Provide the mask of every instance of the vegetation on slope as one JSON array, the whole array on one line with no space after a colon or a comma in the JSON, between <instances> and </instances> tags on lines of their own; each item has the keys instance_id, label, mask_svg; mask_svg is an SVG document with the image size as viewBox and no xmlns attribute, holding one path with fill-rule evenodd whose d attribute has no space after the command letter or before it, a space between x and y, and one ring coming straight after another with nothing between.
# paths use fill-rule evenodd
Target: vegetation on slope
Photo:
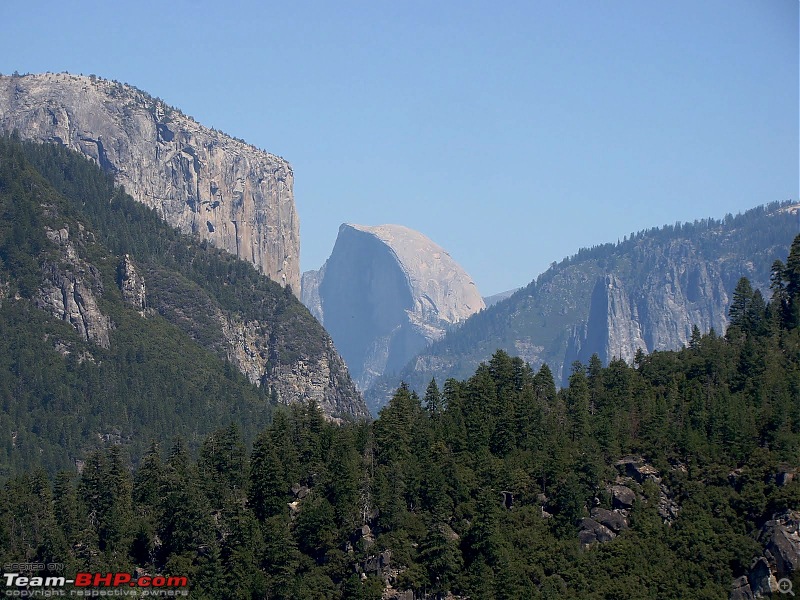
<instances>
[{"instance_id":1,"label":"vegetation on slope","mask_svg":"<svg viewBox=\"0 0 800 600\"><path fill-rule=\"evenodd\" d=\"M440 599L447 592L478 599L549 598L721 598L763 549L756 534L776 512L800 508L800 481L775 475L798 465L800 442L800 237L796 238L787 262L772 264L772 299L768 304L745 278L736 285L726 336L695 331L688 349L637 356L633 366L616 360L604 368L597 359L572 365L569 385L559 391L546 364L537 370L499 350L466 381L431 382L423 400L406 387L399 388L376 422L336 426L325 422L313 406L278 412L272 424L260 434L248 455L237 427L221 428L205 439L195 462L178 439L167 453L155 445L132 473L119 446L92 454L80 475L64 471L52 485L42 472L17 473L0 493L0 556L3 561L63 561L73 570L106 571L134 569L189 577L193 598L381 598L385 583ZM626 528L610 541L581 545L577 533L590 508L612 508L616 461L631 453L642 457L660 473L662 489L653 477L638 485ZM667 519L659 510L663 492L675 508Z\"/></svg>"},{"instance_id":2,"label":"vegetation on slope","mask_svg":"<svg viewBox=\"0 0 800 600\"><path fill-rule=\"evenodd\" d=\"M177 435L184 436L192 453L214 429L236 422L248 443L270 422L272 398L269 378L260 389L253 385L226 360L218 313L233 315L269 329L271 365L290 364L299 358L316 357L330 350L325 332L292 293L257 273L252 266L210 246L196 242L165 224L155 212L135 202L93 163L56 145L25 143L11 137L0 138L0 479L41 465L51 474L85 460L88 451L112 443L121 443L136 464L153 439L165 443ZM99 311L110 320L110 344L107 349L83 340L72 327L38 308L46 265L68 270L89 269L84 279L94 281ZM144 316L123 301L116 272L124 254L130 254L145 277L150 310ZM70 243L77 256L71 260L45 230L68 229ZM341 393L358 397L352 385Z\"/></svg>"}]
</instances>

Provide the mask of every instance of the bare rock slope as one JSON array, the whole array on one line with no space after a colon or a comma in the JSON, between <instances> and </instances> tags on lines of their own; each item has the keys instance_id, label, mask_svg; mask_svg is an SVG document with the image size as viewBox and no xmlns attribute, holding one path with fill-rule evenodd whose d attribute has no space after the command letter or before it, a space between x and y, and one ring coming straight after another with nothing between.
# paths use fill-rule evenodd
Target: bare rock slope
<instances>
[{"instance_id":1,"label":"bare rock slope","mask_svg":"<svg viewBox=\"0 0 800 600\"><path fill-rule=\"evenodd\" d=\"M342 224L331 257L319 271L305 273L303 277L303 301L328 330L360 389L366 389L376 377L401 368L413 356L431 342L441 338L450 327L486 307L474 282L446 251L422 234L400 225L369 226Z\"/></svg>"},{"instance_id":2,"label":"bare rock slope","mask_svg":"<svg viewBox=\"0 0 800 600\"><path fill-rule=\"evenodd\" d=\"M91 158L116 178L135 199L155 209L169 223L187 233L193 233L253 264L269 277L300 294L299 255L299 224L293 198L293 171L285 160L201 125L176 109L134 87L98 78L65 74L42 74L21 76L0 76L0 129L19 132L22 138L62 144Z\"/></svg>"}]
</instances>

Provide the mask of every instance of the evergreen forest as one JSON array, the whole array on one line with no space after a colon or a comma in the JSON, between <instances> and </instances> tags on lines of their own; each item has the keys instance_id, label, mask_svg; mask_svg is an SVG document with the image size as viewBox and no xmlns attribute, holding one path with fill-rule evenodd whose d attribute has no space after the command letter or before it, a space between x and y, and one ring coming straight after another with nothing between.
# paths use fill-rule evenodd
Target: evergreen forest
<instances>
[{"instance_id":1,"label":"evergreen forest","mask_svg":"<svg viewBox=\"0 0 800 600\"><path fill-rule=\"evenodd\" d=\"M596 357L572 364L567 386L558 389L546 363L537 370L500 350L464 380L431 381L422 397L401 385L374 422L329 423L313 403L274 408L270 421L251 438L233 421L207 433L193 452L185 434L151 445L135 462L127 443L109 443L90 451L80 472L73 468L47 473L48 462L10 471L0 494L0 556L3 562L64 562L67 571L146 573L188 577L191 598L282 599L380 599L393 590L410 598L534 599L539 598L728 598L734 579L753 573L753 560L764 555L776 517L797 520L800 495L800 236L796 237L786 261L772 263L769 301L743 277L735 287L727 332L694 330L689 346L679 351L639 353L632 365L616 359L606 366ZM25 264L3 247L3 268L24 274ZM30 392L25 401L46 411L48 401ZM783 575L800 585L799 573L785 565ZM58 447L58 432L40 432ZM14 365L3 365L4 381L17 381L7 374ZM214 394L238 380L231 374Z\"/></svg>"}]
</instances>

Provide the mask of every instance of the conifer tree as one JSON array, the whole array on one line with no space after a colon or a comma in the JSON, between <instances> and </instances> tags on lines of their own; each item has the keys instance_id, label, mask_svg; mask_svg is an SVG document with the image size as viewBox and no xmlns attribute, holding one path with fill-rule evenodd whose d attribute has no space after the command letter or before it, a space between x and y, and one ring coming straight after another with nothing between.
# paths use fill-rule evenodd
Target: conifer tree
<instances>
[{"instance_id":1,"label":"conifer tree","mask_svg":"<svg viewBox=\"0 0 800 600\"><path fill-rule=\"evenodd\" d=\"M433 377L427 387L424 399L426 409L431 418L437 418L443 410L442 401L442 397L435 379Z\"/></svg>"},{"instance_id":2,"label":"conifer tree","mask_svg":"<svg viewBox=\"0 0 800 600\"><path fill-rule=\"evenodd\" d=\"M56 477L53 490L54 506L54 516L67 542L71 543L77 533L78 525L78 503L75 488L73 483L74 475L66 471L60 471Z\"/></svg>"},{"instance_id":3,"label":"conifer tree","mask_svg":"<svg viewBox=\"0 0 800 600\"><path fill-rule=\"evenodd\" d=\"M214 508L221 508L227 503L243 496L244 492L244 485L247 475L245 450L240 431L236 424L232 424L225 428L215 431L206 438L200 450L200 457L198 463L198 468L201 479L207 481L207 494Z\"/></svg>"},{"instance_id":4,"label":"conifer tree","mask_svg":"<svg viewBox=\"0 0 800 600\"><path fill-rule=\"evenodd\" d=\"M589 431L590 392L586 376L584 367L579 361L575 361L572 366L572 372L569 379L569 385L567 397L568 412L571 423L571 440L576 441L581 440L588 435Z\"/></svg>"},{"instance_id":5,"label":"conifer tree","mask_svg":"<svg viewBox=\"0 0 800 600\"><path fill-rule=\"evenodd\" d=\"M285 478L285 471L273 445L269 431L265 431L256 439L250 461L249 483L247 495L248 499L248 504L258 519L263 521L275 515L287 513L288 491L291 485Z\"/></svg>"}]
</instances>

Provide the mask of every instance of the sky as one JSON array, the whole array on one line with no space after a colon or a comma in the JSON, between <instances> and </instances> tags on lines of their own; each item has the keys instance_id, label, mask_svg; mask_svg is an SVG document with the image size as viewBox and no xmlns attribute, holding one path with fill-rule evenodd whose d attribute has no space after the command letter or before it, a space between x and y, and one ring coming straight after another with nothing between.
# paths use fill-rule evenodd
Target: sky
<instances>
[{"instance_id":1,"label":"sky","mask_svg":"<svg viewBox=\"0 0 800 600\"><path fill-rule=\"evenodd\" d=\"M620 240L626 235L650 227L740 212L764 203L799 198L799 92L798 0L546 0L478 2L467 0L213 1L1 0L0 5L0 73L70 72L97 75L135 85L200 121L289 160L295 173L295 199L301 223L301 270L318 269L331 253L340 223L404 225L421 232L446 249L488 295L527 284L551 265L583 247Z\"/></svg>"}]
</instances>

